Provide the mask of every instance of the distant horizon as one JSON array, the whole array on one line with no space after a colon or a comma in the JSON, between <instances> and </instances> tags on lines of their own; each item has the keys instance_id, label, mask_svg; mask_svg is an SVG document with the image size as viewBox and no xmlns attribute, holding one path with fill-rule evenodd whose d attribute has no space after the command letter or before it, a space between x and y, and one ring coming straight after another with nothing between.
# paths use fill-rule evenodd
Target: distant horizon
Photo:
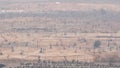
<instances>
[{"instance_id":1,"label":"distant horizon","mask_svg":"<svg viewBox=\"0 0 120 68\"><path fill-rule=\"evenodd\" d=\"M30 1L35 2L40 2L38 1L43 2L57 2L55 1L64 2L77 2L90 3L113 3L120 4L120 0L0 0L1 4L3 2L10 2L8 3L15 2L32 2Z\"/></svg>"}]
</instances>

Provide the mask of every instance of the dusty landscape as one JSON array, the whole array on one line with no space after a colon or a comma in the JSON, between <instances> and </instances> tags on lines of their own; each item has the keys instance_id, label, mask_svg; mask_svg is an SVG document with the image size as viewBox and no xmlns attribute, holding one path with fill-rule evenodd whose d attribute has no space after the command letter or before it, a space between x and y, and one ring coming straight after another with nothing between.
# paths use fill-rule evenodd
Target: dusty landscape
<instances>
[{"instance_id":1,"label":"dusty landscape","mask_svg":"<svg viewBox=\"0 0 120 68\"><path fill-rule=\"evenodd\" d=\"M66 0L67 1L51 0L52 1L44 0L46 1L40 0L28 0L24 1L12 0L11 1L7 0L0 0L0 64L4 64L6 68L16 68L14 67L17 66L22 66L22 64L20 63L30 62L32 63L40 61L44 62L43 67L24 67L27 68L58 68L60 67L44 67L44 64L46 64L46 62L51 61L53 65L54 66L54 63L58 64L63 62L64 61L72 62L75 63L84 62L91 63L96 62L100 62L100 64L103 62L120 62L120 53L119 55L120 47L120 1L116 0L116 2L113 0L108 0L98 1L94 0L90 1L89 0L85 1L81 0L70 1ZM64 68L78 68L79 66L77 67L61 67ZM17 68L23 68L24 66L22 67L16 67ZM88 67L82 67L85 68L90 68ZM98 67L93 67L96 68Z\"/></svg>"}]
</instances>

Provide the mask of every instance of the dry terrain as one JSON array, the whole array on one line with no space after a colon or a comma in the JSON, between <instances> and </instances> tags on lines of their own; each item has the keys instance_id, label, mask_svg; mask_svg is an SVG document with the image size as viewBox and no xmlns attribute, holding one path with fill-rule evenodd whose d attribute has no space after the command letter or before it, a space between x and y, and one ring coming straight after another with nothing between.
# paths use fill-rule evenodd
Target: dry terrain
<instances>
[{"instance_id":1,"label":"dry terrain","mask_svg":"<svg viewBox=\"0 0 120 68\"><path fill-rule=\"evenodd\" d=\"M42 1L43 0L38 1L38 0L33 1L33 0L27 1L29 0L23 1L24 0L19 1L15 0L7 1L9 0L0 0L0 63L2 63L6 65L11 66L19 63L18 61L22 62L29 61L34 61L39 59L41 60L62 61L66 60L70 61L75 60L87 62L106 61L116 61L120 61L120 53L119 55L120 47L120 5L118 0L118 2L110 1L106 0L105 3L101 2L94 2L94 0L90 1L94 3L92 3L81 1L80 3L78 0L72 1L62 1L60 2L56 0L46 1L48 0ZM16 60L12 62L16 62L10 64L11 60Z\"/></svg>"}]
</instances>

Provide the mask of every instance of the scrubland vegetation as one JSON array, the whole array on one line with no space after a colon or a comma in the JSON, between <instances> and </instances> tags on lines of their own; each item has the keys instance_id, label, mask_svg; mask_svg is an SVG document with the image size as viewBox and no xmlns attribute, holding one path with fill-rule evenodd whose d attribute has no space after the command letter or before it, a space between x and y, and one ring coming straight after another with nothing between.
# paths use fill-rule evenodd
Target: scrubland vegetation
<instances>
[{"instance_id":1,"label":"scrubland vegetation","mask_svg":"<svg viewBox=\"0 0 120 68\"><path fill-rule=\"evenodd\" d=\"M12 0L11 2L3 1L0 1L0 63L0 67L4 67L4 65L9 68L15 68L13 67L20 68L100 68L98 67L105 68L115 68L119 67L120 57L119 53L120 49L120 26L119 28L120 22L120 8L119 1L115 2L111 0L110 2L107 0L103 3L104 2L97 3L96 1L92 0L93 3L85 2L81 0L81 2L76 1L78 0L72 1L63 1L56 4L56 0L48 1L40 1L34 0L36 1L30 0L29 2L26 0L27 1L22 1ZM23 10L23 12L19 12L16 10ZM14 10L13 12L10 10ZM3 3L2 5L1 2Z\"/></svg>"}]
</instances>

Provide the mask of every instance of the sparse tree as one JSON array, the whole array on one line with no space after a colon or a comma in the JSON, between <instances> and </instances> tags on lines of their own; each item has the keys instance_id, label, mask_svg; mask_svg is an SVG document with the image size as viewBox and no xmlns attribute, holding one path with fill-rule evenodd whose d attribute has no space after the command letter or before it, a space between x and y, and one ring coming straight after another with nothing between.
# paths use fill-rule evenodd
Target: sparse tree
<instances>
[{"instance_id":1,"label":"sparse tree","mask_svg":"<svg viewBox=\"0 0 120 68\"><path fill-rule=\"evenodd\" d=\"M44 50L46 49L41 48L40 49L39 53L44 53Z\"/></svg>"},{"instance_id":2,"label":"sparse tree","mask_svg":"<svg viewBox=\"0 0 120 68\"><path fill-rule=\"evenodd\" d=\"M96 40L94 43L94 55L95 53L95 49L99 48L101 44L101 41L100 40Z\"/></svg>"},{"instance_id":3,"label":"sparse tree","mask_svg":"<svg viewBox=\"0 0 120 68\"><path fill-rule=\"evenodd\" d=\"M0 50L0 55L4 55L3 54Z\"/></svg>"},{"instance_id":4,"label":"sparse tree","mask_svg":"<svg viewBox=\"0 0 120 68\"><path fill-rule=\"evenodd\" d=\"M94 49L99 48L101 44L101 41L100 40L96 40L94 43Z\"/></svg>"},{"instance_id":5,"label":"sparse tree","mask_svg":"<svg viewBox=\"0 0 120 68\"><path fill-rule=\"evenodd\" d=\"M52 49L52 45L50 43L50 49Z\"/></svg>"},{"instance_id":6,"label":"sparse tree","mask_svg":"<svg viewBox=\"0 0 120 68\"><path fill-rule=\"evenodd\" d=\"M20 53L20 55L23 55L23 52L25 51L21 50Z\"/></svg>"},{"instance_id":7,"label":"sparse tree","mask_svg":"<svg viewBox=\"0 0 120 68\"><path fill-rule=\"evenodd\" d=\"M14 47L12 45L11 49L11 52L14 52Z\"/></svg>"}]
</instances>

